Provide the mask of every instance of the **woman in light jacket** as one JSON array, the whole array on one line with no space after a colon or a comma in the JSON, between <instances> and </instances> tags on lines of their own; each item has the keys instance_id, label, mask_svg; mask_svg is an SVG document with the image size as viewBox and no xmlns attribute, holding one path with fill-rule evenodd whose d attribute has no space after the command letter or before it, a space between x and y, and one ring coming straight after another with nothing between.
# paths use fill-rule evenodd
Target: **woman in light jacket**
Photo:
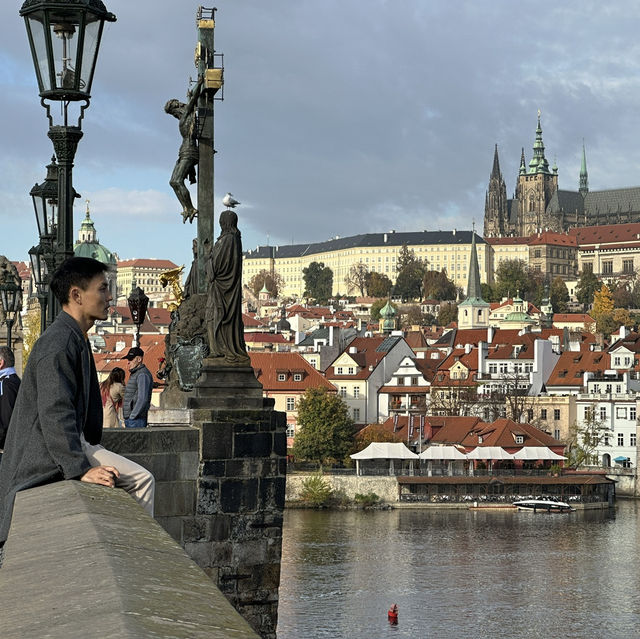
<instances>
[{"instance_id":1,"label":"woman in light jacket","mask_svg":"<svg viewBox=\"0 0 640 639\"><path fill-rule=\"evenodd\" d=\"M125 387L124 383L125 379L125 371L121 368L115 367L110 373L107 379L100 384L103 409L103 428L115 428L123 426L122 419L122 404Z\"/></svg>"}]
</instances>

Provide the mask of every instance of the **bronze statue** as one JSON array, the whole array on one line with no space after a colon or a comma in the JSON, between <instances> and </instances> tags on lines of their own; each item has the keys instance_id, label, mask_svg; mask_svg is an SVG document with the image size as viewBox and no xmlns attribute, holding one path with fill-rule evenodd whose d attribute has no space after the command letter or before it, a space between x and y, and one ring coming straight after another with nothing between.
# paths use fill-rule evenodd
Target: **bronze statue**
<instances>
[{"instance_id":1,"label":"bronze statue","mask_svg":"<svg viewBox=\"0 0 640 639\"><path fill-rule=\"evenodd\" d=\"M247 354L244 338L244 326L242 320L242 257L241 234L237 227L238 218L234 211L224 210L220 216L221 233L209 254L207 265L207 271L209 282L206 312L206 319L211 357L223 359L224 364L250 366L250 359Z\"/></svg>"},{"instance_id":2,"label":"bronze statue","mask_svg":"<svg viewBox=\"0 0 640 639\"><path fill-rule=\"evenodd\" d=\"M197 272L198 268L198 241L195 237L192 242L192 247L193 257L192 262L184 287L184 298L187 298L198 293L198 276Z\"/></svg>"},{"instance_id":3,"label":"bronze statue","mask_svg":"<svg viewBox=\"0 0 640 639\"><path fill-rule=\"evenodd\" d=\"M179 130L183 140L179 150L177 161L170 179L170 184L183 208L182 215L184 223L188 219L191 223L197 214L197 209L193 206L190 193L184 182L187 177L192 185L196 182L196 173L195 168L199 160L199 152L197 142L196 119L196 105L202 89L204 78L200 76L194 89L188 93L189 100L186 104L176 99L169 100L165 106L165 112L172 115L179 120Z\"/></svg>"}]
</instances>

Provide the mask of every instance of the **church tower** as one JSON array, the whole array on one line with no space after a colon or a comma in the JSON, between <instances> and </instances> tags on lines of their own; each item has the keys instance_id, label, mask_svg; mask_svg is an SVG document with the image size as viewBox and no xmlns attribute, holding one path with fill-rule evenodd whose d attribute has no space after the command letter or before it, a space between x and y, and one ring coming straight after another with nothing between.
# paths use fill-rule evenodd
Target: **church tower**
<instances>
[{"instance_id":1,"label":"church tower","mask_svg":"<svg viewBox=\"0 0 640 639\"><path fill-rule=\"evenodd\" d=\"M472 231L472 242L466 299L458 305L458 329L470 329L485 328L489 326L489 320L490 304L482 299L481 286L475 239L475 224Z\"/></svg>"},{"instance_id":2,"label":"church tower","mask_svg":"<svg viewBox=\"0 0 640 639\"><path fill-rule=\"evenodd\" d=\"M500 170L498 154L498 148L496 143L494 153L493 167L485 200L484 233L484 237L499 237L509 234L508 206L507 202L506 185Z\"/></svg>"},{"instance_id":3,"label":"church tower","mask_svg":"<svg viewBox=\"0 0 640 639\"><path fill-rule=\"evenodd\" d=\"M524 160L524 150L522 156L516 191L519 209L517 234L521 236L528 236L542 229L547 228L554 231L560 231L559 220L551 218L547 215L547 205L558 189L558 175L556 166L550 170L545 154L540 118L540 112L538 112L538 121L532 157L527 170Z\"/></svg>"},{"instance_id":4,"label":"church tower","mask_svg":"<svg viewBox=\"0 0 640 639\"><path fill-rule=\"evenodd\" d=\"M586 161L586 154L585 150L584 141L583 142L581 168L579 178L579 192L583 198L587 195L588 191L588 177Z\"/></svg>"}]
</instances>

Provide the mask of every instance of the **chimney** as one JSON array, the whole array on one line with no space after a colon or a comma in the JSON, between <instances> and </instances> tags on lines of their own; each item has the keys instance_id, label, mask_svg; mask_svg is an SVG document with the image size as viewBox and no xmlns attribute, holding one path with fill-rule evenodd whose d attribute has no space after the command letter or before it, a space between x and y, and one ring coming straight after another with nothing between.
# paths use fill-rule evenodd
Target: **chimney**
<instances>
[{"instance_id":1,"label":"chimney","mask_svg":"<svg viewBox=\"0 0 640 639\"><path fill-rule=\"evenodd\" d=\"M331 325L329 327L329 346L334 346L334 327L335 326Z\"/></svg>"}]
</instances>

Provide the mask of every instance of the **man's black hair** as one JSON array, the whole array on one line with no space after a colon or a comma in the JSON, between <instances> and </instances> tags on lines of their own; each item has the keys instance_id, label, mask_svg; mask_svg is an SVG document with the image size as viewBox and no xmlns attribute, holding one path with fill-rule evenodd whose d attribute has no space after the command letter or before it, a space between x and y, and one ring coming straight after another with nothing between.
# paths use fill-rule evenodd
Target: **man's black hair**
<instances>
[{"instance_id":1,"label":"man's black hair","mask_svg":"<svg viewBox=\"0 0 640 639\"><path fill-rule=\"evenodd\" d=\"M62 306L68 303L70 290L73 286L77 286L83 290L86 290L91 280L98 275L107 271L108 266L92 258L78 257L73 257L66 260L62 264L53 274L50 284L50 288Z\"/></svg>"},{"instance_id":2,"label":"man's black hair","mask_svg":"<svg viewBox=\"0 0 640 639\"><path fill-rule=\"evenodd\" d=\"M0 346L0 357L4 362L4 368L15 367L15 359L14 354L12 350L6 346Z\"/></svg>"}]
</instances>

